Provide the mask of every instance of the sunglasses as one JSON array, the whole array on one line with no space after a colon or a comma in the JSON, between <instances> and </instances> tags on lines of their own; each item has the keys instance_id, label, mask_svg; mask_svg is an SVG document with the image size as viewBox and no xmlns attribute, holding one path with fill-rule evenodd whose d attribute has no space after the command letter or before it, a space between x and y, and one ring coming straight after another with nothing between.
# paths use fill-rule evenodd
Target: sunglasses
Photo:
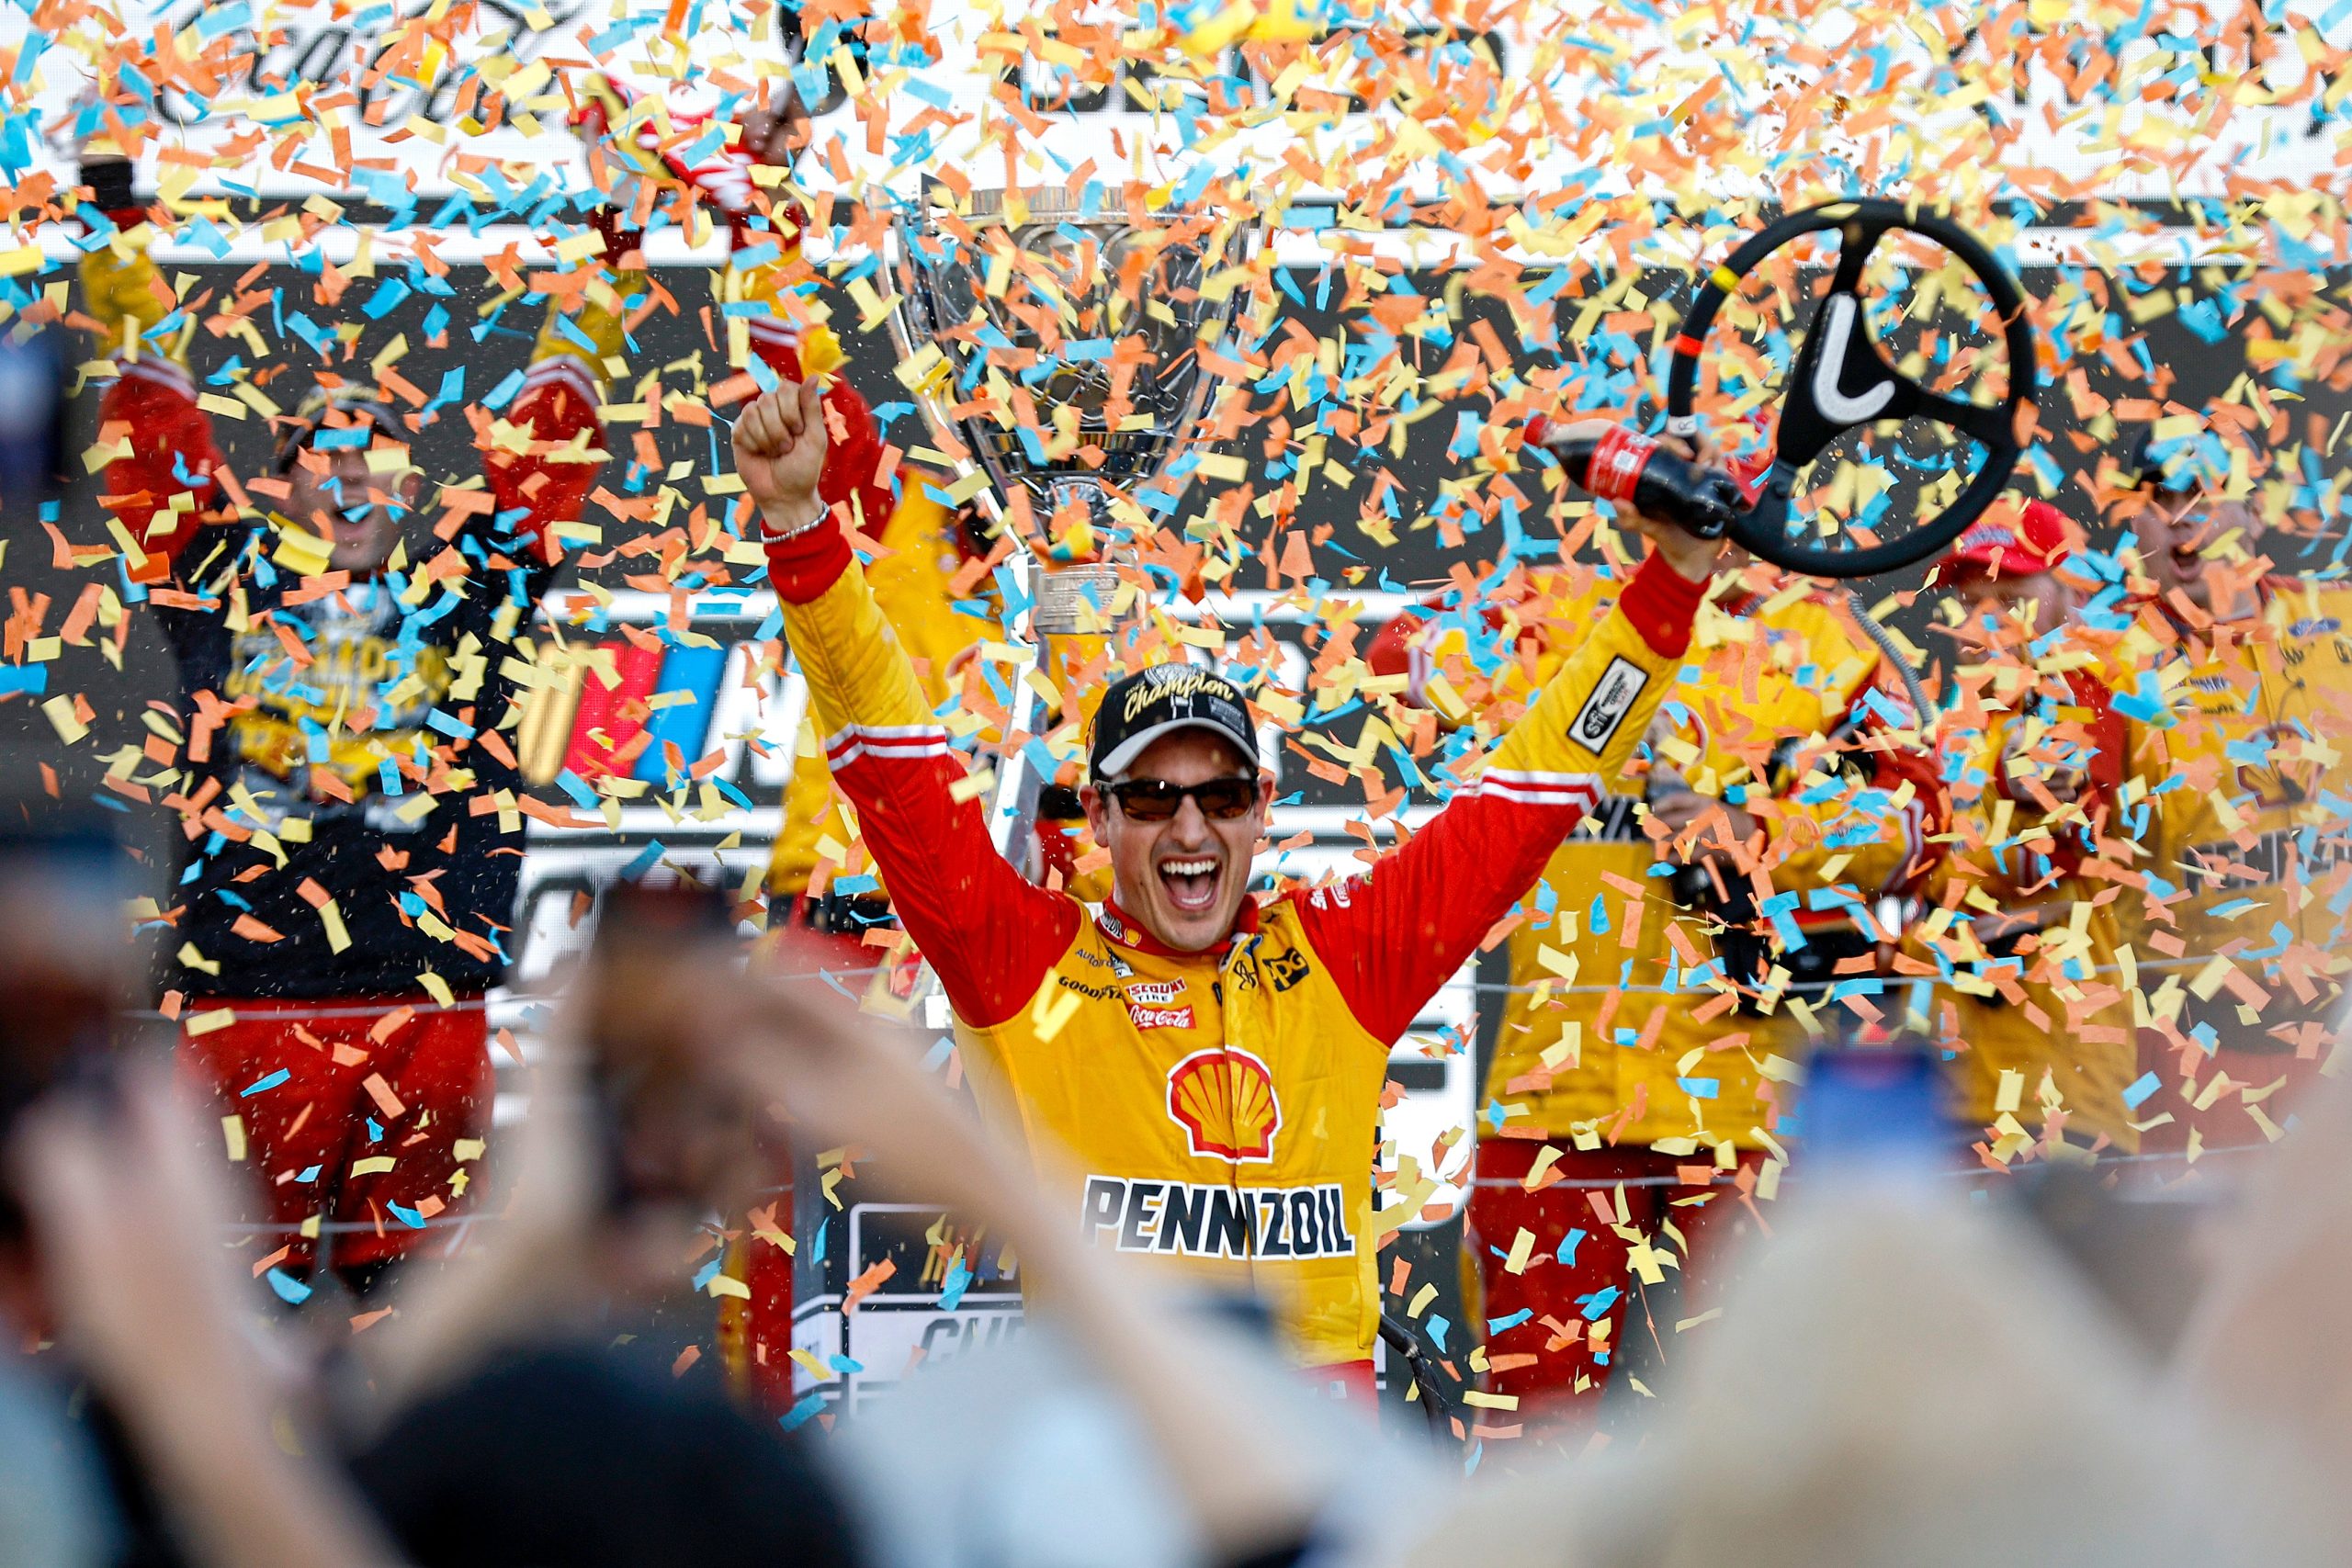
<instances>
[{"instance_id":1,"label":"sunglasses","mask_svg":"<svg viewBox=\"0 0 2352 1568\"><path fill-rule=\"evenodd\" d=\"M1227 776L1184 787L1161 779L1129 780L1104 787L1130 821L1160 822L1174 818L1187 796L1194 800L1204 817L1213 820L1231 820L1244 816L1256 804L1260 792L1257 779Z\"/></svg>"}]
</instances>

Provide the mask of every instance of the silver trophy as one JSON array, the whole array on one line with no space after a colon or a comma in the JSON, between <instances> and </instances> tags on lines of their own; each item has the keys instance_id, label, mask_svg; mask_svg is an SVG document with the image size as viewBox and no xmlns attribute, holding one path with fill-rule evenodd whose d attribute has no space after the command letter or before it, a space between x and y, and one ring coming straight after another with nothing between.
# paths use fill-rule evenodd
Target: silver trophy
<instances>
[{"instance_id":1,"label":"silver trophy","mask_svg":"<svg viewBox=\"0 0 2352 1568\"><path fill-rule=\"evenodd\" d=\"M1088 203L1064 187L974 191L959 204L933 181L920 212L901 215L896 226L897 296L890 320L903 364L929 363L933 373L917 390L918 402L943 448L968 455L990 482L981 498L995 521L1022 530L1046 563L1028 630L1042 635L1105 628L1122 558L1131 558L1134 539L1172 518L1193 464L1179 461L1213 386L1197 351L1224 334L1245 292L1217 275L1249 256L1255 231L1248 222L1182 210L1161 211L1141 224L1122 207Z\"/></svg>"},{"instance_id":2,"label":"silver trophy","mask_svg":"<svg viewBox=\"0 0 2352 1568\"><path fill-rule=\"evenodd\" d=\"M895 221L896 293L890 318L902 368L939 446L986 476L977 498L994 525L1013 530L1023 544L1011 557L1023 604L1009 605L1007 637L1043 651L1043 636L1112 630L1122 610L1120 565L1135 560L1136 542L1174 517L1198 454L1188 450L1214 383L1198 353L1223 336L1248 292L1227 270L1250 259L1258 237L1250 222L1196 211L1164 209L1140 220L1124 206L1089 201L1064 187L974 191L958 202L941 183L928 183L921 208ZM1039 780L1019 747L1005 755L991 825L1001 851L1028 865ZM1022 681L1015 728L1038 734L1044 699Z\"/></svg>"}]
</instances>

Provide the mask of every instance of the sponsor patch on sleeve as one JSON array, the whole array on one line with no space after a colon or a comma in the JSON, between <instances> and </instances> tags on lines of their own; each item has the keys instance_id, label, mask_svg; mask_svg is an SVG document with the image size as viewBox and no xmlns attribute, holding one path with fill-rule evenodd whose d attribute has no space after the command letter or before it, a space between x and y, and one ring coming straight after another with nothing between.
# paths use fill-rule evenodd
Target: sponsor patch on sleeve
<instances>
[{"instance_id":1,"label":"sponsor patch on sleeve","mask_svg":"<svg viewBox=\"0 0 2352 1568\"><path fill-rule=\"evenodd\" d=\"M1568 727L1569 739L1596 756L1603 753L1648 682L1648 673L1623 657L1613 657Z\"/></svg>"}]
</instances>

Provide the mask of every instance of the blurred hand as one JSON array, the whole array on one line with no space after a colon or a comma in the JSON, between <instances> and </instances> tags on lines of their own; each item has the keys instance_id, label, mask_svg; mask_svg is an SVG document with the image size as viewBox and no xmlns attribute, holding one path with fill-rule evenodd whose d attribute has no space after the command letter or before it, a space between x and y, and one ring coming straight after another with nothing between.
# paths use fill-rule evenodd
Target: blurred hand
<instances>
[{"instance_id":1,"label":"blurred hand","mask_svg":"<svg viewBox=\"0 0 2352 1568\"><path fill-rule=\"evenodd\" d=\"M757 399L737 422L732 439L736 469L772 531L786 532L804 526L825 509L818 492L828 445L820 391L815 382L786 382Z\"/></svg>"},{"instance_id":2,"label":"blurred hand","mask_svg":"<svg viewBox=\"0 0 2352 1568\"><path fill-rule=\"evenodd\" d=\"M1715 798L1686 789L1662 791L1647 800L1650 815L1668 827L1673 838L1657 845L1661 853L1695 862L1709 857L1736 859L1758 830L1759 821L1753 814ZM1695 827L1699 830L1688 848L1677 851L1673 848Z\"/></svg>"},{"instance_id":3,"label":"blurred hand","mask_svg":"<svg viewBox=\"0 0 2352 1568\"><path fill-rule=\"evenodd\" d=\"M234 1286L220 1240L229 1206L218 1192L219 1173L200 1151L198 1130L166 1066L126 1075L118 1114L102 1109L95 1099L59 1096L29 1113L13 1145L11 1176L32 1217L43 1278L67 1344L100 1387L130 1415L167 1409L183 1416L229 1385L257 1382L259 1362L239 1325Z\"/></svg>"},{"instance_id":4,"label":"blurred hand","mask_svg":"<svg viewBox=\"0 0 2352 1568\"><path fill-rule=\"evenodd\" d=\"M2084 768L2039 754L2052 743L2042 727L2013 719L2007 727L2003 737L2004 772L2008 778L2022 784L2029 780L2041 787L2061 806L2072 804L2081 799L2090 784ZM2038 743L2030 732L2041 730Z\"/></svg>"},{"instance_id":5,"label":"blurred hand","mask_svg":"<svg viewBox=\"0 0 2352 1568\"><path fill-rule=\"evenodd\" d=\"M788 79L771 85L764 106L746 111L741 118L741 146L757 163L788 169L811 139L811 118L794 85Z\"/></svg>"}]
</instances>

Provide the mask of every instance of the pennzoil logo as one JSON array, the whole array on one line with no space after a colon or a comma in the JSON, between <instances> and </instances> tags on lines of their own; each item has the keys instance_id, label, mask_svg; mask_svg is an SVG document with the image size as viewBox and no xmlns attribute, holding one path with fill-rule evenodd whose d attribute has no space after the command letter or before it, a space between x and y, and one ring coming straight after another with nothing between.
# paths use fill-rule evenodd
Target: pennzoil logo
<instances>
[{"instance_id":1,"label":"pennzoil logo","mask_svg":"<svg viewBox=\"0 0 2352 1568\"><path fill-rule=\"evenodd\" d=\"M1168 1072L1167 1112L1187 1134L1191 1154L1197 1157L1214 1158L1235 1164L1272 1160L1282 1117L1270 1070L1261 1059L1246 1051L1223 1046L1194 1053L1178 1061Z\"/></svg>"},{"instance_id":2,"label":"pennzoil logo","mask_svg":"<svg viewBox=\"0 0 2352 1568\"><path fill-rule=\"evenodd\" d=\"M1311 1258L1352 1257L1358 1248L1348 1225L1345 1194L1338 1182L1294 1188L1239 1189L1216 1184L1161 1181L1093 1175L1086 1179L1082 1201L1082 1232L1091 1244L1109 1234L1117 1251L1215 1258Z\"/></svg>"}]
</instances>

